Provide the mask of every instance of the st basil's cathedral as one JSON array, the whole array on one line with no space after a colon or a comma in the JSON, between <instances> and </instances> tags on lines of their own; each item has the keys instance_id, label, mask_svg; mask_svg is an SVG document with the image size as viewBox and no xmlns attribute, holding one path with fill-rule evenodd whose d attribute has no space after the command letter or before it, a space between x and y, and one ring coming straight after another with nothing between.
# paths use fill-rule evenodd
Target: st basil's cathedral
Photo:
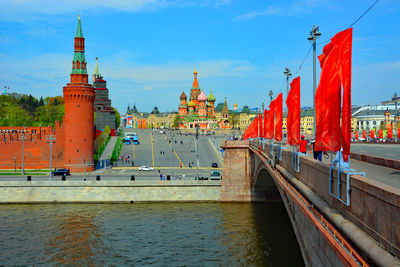
<instances>
[{"instance_id":1,"label":"st basil's cathedral","mask_svg":"<svg viewBox=\"0 0 400 267\"><path fill-rule=\"evenodd\" d=\"M195 68L194 75L194 79L190 94L189 102L187 101L187 97L184 90L180 96L179 114L180 120L180 129L193 129L197 127L197 126L201 129L229 128L231 128L228 117L228 109L226 99L225 100L223 112L224 110L226 114L223 114L223 119L219 123L216 119L215 108L215 103L216 99L212 93L212 90L207 97L203 91L199 86L197 78L197 71Z\"/></svg>"}]
</instances>

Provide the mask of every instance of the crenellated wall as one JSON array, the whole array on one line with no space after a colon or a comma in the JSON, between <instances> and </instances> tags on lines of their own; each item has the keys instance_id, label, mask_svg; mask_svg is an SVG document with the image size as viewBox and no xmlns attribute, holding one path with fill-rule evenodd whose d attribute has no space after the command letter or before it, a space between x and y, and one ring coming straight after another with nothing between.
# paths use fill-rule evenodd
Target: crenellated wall
<instances>
[{"instance_id":1,"label":"crenellated wall","mask_svg":"<svg viewBox=\"0 0 400 267\"><path fill-rule=\"evenodd\" d=\"M52 146L52 164L53 168L60 168L64 167L64 126L57 122L56 123L54 129L50 126L44 127L0 127L0 169L15 169L20 170L22 166L22 141L19 139L24 135L26 139L24 142L24 169L49 169L50 165L50 145L46 139L49 135L53 135L56 139Z\"/></svg>"}]
</instances>

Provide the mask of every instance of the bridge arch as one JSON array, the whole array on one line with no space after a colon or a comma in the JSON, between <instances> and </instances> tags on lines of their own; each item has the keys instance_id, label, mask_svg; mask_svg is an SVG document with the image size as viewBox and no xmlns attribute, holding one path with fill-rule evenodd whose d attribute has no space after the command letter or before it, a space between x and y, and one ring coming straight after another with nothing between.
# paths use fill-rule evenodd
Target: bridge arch
<instances>
[{"instance_id":1,"label":"bridge arch","mask_svg":"<svg viewBox=\"0 0 400 267\"><path fill-rule=\"evenodd\" d=\"M255 173L254 178L252 182L252 201L261 202L282 202L281 196L273 178L265 166L265 165L261 164L258 168Z\"/></svg>"}]
</instances>

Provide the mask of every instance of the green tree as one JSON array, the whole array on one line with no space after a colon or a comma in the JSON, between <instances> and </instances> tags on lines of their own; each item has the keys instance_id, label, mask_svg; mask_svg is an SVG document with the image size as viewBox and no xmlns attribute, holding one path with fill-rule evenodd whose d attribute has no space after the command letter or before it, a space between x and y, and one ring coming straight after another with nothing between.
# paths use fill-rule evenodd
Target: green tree
<instances>
[{"instance_id":1,"label":"green tree","mask_svg":"<svg viewBox=\"0 0 400 267\"><path fill-rule=\"evenodd\" d=\"M231 120L232 128L235 128L236 124L237 126L239 122L239 118L238 114L234 113L231 113Z\"/></svg>"},{"instance_id":2,"label":"green tree","mask_svg":"<svg viewBox=\"0 0 400 267\"><path fill-rule=\"evenodd\" d=\"M182 120L180 116L177 114L176 114L173 121L173 128L179 128L180 125Z\"/></svg>"},{"instance_id":3,"label":"green tree","mask_svg":"<svg viewBox=\"0 0 400 267\"><path fill-rule=\"evenodd\" d=\"M121 117L120 119L120 114L117 109L113 107L113 109L115 112L115 124L117 129L120 125L120 123Z\"/></svg>"}]
</instances>

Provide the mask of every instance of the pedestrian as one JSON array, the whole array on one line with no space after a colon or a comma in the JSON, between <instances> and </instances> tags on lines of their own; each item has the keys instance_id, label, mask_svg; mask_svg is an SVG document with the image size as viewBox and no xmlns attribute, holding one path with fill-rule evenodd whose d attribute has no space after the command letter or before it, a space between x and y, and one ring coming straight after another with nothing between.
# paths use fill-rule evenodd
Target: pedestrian
<instances>
[{"instance_id":1,"label":"pedestrian","mask_svg":"<svg viewBox=\"0 0 400 267\"><path fill-rule=\"evenodd\" d=\"M162 180L163 175L161 173L160 176L160 180Z\"/></svg>"},{"instance_id":2,"label":"pedestrian","mask_svg":"<svg viewBox=\"0 0 400 267\"><path fill-rule=\"evenodd\" d=\"M315 150L315 139L311 141L313 152L313 156L315 160L323 161L322 160L322 151L319 151Z\"/></svg>"},{"instance_id":3,"label":"pedestrian","mask_svg":"<svg viewBox=\"0 0 400 267\"><path fill-rule=\"evenodd\" d=\"M299 152L306 154L307 152L307 143L309 143L305 140L305 136L303 135L301 135L301 139L299 143Z\"/></svg>"},{"instance_id":4,"label":"pedestrian","mask_svg":"<svg viewBox=\"0 0 400 267\"><path fill-rule=\"evenodd\" d=\"M125 161L127 164L128 159L126 156Z\"/></svg>"}]
</instances>

